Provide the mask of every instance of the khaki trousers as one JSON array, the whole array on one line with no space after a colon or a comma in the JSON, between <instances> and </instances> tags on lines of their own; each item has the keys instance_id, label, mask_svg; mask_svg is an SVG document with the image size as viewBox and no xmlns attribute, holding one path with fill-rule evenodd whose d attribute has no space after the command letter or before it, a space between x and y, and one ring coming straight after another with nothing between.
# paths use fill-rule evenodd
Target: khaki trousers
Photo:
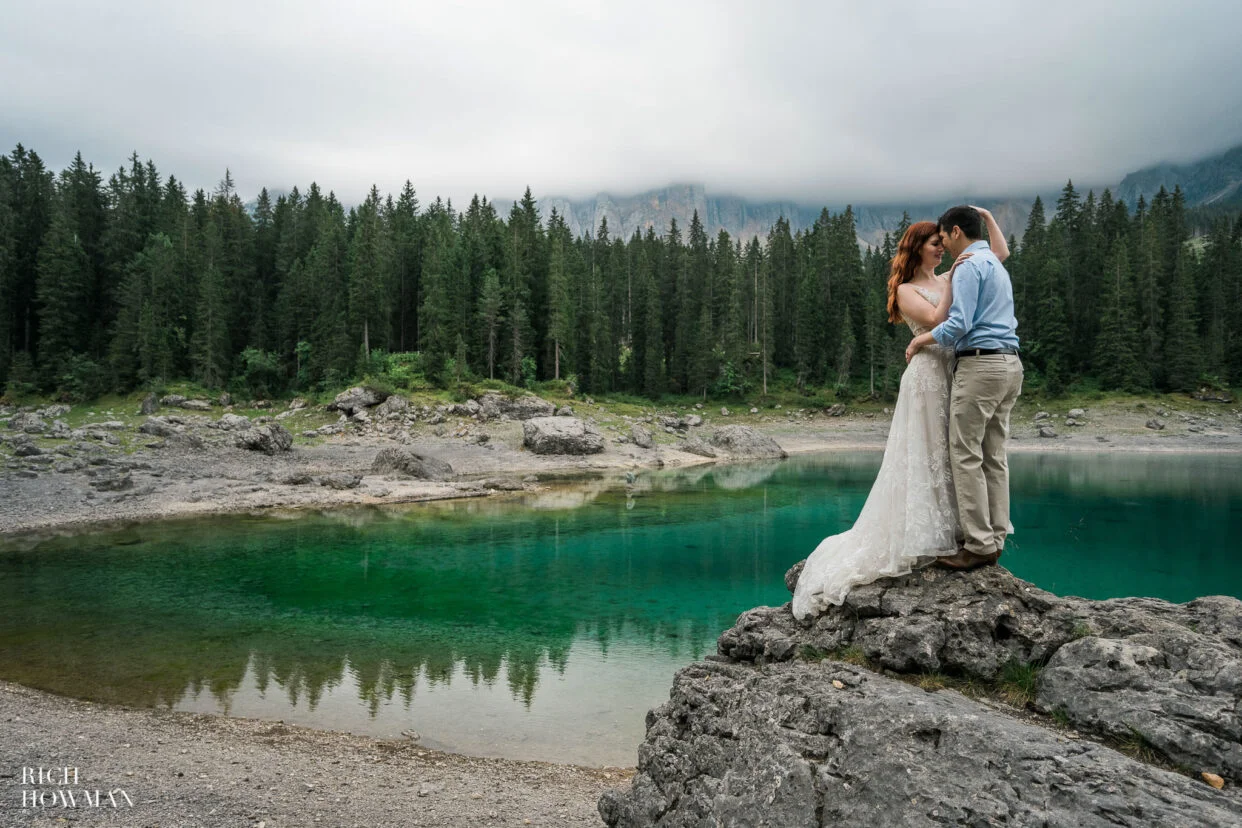
<instances>
[{"instance_id":1,"label":"khaki trousers","mask_svg":"<svg viewBox=\"0 0 1242 828\"><path fill-rule=\"evenodd\" d=\"M949 424L949 447L952 473L965 549L977 555L989 555L1003 549L1009 526L1009 480L1006 449L1011 411L1021 392L1024 368L1017 355L997 354L961 358L957 363L953 378Z\"/></svg>"}]
</instances>

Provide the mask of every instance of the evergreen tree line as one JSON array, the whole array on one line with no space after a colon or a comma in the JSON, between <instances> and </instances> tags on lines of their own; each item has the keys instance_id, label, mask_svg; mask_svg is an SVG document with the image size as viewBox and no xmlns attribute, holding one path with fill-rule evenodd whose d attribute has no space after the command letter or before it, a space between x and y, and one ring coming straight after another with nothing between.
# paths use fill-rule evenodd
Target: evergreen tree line
<instances>
[{"instance_id":1,"label":"evergreen tree line","mask_svg":"<svg viewBox=\"0 0 1242 828\"><path fill-rule=\"evenodd\" d=\"M800 391L892 396L901 375L907 330L886 323L884 286L894 248L907 221L877 247L859 248L853 211L823 212L812 227L796 232L781 218L762 241L708 235L699 219L615 238L604 220L595 232L575 238L556 211L543 223L530 190L502 216L494 203L476 196L462 212L439 199L423 207L409 181L395 199L373 188L361 205L348 209L316 185L272 199L264 189L251 210L244 205L228 173L211 194L186 188L135 155L106 180L79 156L59 176L46 169L38 154L19 146L0 160L0 380L12 396L39 392L76 400L184 380L259 396L333 388L367 375L410 381L416 374L444 387L472 378L499 379L520 386L561 379L584 391L731 397L795 384ZM1162 192L1132 213L1109 195L1080 197L1069 183L1049 221L1038 198L1021 246L1010 259L1027 372L1053 393L1084 377L1118 390L1188 389L1203 381L1237 382L1242 376L1237 318L1242 308L1242 219L1219 214L1195 237L1181 194Z\"/></svg>"}]
</instances>

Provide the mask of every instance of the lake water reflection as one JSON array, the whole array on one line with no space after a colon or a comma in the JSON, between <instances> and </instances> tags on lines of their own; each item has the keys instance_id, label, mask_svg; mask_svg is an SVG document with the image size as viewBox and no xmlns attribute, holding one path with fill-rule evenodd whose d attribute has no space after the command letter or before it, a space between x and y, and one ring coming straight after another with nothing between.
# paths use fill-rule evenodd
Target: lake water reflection
<instances>
[{"instance_id":1,"label":"lake water reflection","mask_svg":"<svg viewBox=\"0 0 1242 828\"><path fill-rule=\"evenodd\" d=\"M715 637L745 608L787 601L782 574L825 536L850 526L878 469L878 453L802 456L783 462L642 474L632 488L619 481L590 481L517 497L273 517L238 517L164 523L45 541L9 540L0 545L0 677L67 695L131 704L267 718L387 737L414 729L428 746L474 754L593 764L633 765L647 709L665 699L674 670L714 650ZM1181 601L1212 592L1242 596L1242 456L1026 455L1012 457L1015 535L1005 553L1013 572L1057 593L1091 596L1150 595Z\"/></svg>"}]
</instances>

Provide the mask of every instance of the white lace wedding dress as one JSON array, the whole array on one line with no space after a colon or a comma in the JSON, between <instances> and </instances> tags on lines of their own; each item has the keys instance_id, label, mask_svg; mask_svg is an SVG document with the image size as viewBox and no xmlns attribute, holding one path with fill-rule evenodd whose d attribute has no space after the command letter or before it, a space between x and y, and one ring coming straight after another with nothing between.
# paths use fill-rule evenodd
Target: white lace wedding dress
<instances>
[{"instance_id":1,"label":"white lace wedding dress","mask_svg":"<svg viewBox=\"0 0 1242 828\"><path fill-rule=\"evenodd\" d=\"M880 470L856 523L847 532L825 538L808 557L791 602L794 615L800 619L820 614L831 604L840 605L851 588L884 577L907 573L938 556L955 553L960 532L948 454L948 419L950 398L952 354L936 344L919 350L904 371ZM917 286L918 293L934 305L939 303L940 294ZM915 337L928 329L910 323Z\"/></svg>"}]
</instances>

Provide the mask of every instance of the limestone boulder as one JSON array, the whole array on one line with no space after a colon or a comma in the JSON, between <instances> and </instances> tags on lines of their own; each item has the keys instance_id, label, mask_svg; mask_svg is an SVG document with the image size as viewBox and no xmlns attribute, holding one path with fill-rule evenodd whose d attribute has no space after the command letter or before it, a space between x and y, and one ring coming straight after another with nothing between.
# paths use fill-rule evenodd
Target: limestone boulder
<instances>
[{"instance_id":1,"label":"limestone boulder","mask_svg":"<svg viewBox=\"0 0 1242 828\"><path fill-rule=\"evenodd\" d=\"M448 480L454 475L450 464L440 459L426 455L419 454L402 447L389 447L381 449L376 455L371 466L371 472L378 474L388 474L427 480Z\"/></svg>"},{"instance_id":2,"label":"limestone boulder","mask_svg":"<svg viewBox=\"0 0 1242 828\"><path fill-rule=\"evenodd\" d=\"M604 450L605 442L604 437L595 426L580 419L572 417L541 416L528 419L523 422L523 445L535 454L557 454L582 455L598 453Z\"/></svg>"},{"instance_id":3,"label":"limestone boulder","mask_svg":"<svg viewBox=\"0 0 1242 828\"><path fill-rule=\"evenodd\" d=\"M292 447L292 434L281 425L273 422L252 427L237 433L236 444L239 448L255 451L259 451L272 456L278 452L289 451Z\"/></svg>"}]
</instances>

